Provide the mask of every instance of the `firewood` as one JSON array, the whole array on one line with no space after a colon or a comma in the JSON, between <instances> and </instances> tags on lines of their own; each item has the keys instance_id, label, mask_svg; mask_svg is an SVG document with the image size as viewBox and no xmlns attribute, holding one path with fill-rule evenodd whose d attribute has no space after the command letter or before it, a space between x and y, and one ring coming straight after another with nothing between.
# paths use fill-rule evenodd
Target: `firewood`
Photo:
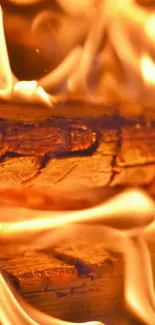
<instances>
[{"instance_id":1,"label":"firewood","mask_svg":"<svg viewBox=\"0 0 155 325\"><path fill-rule=\"evenodd\" d=\"M155 149L154 145L155 129L153 124L149 126L136 121L131 121L115 116L100 116L93 118L76 110L71 114L72 110L67 107L65 112L59 110L52 115L50 110L41 108L30 107L26 110L18 106L3 105L0 107L1 139L0 186L0 205L7 205L42 209L65 210L83 209L100 203L121 191L127 186L141 186L154 197L155 193ZM90 245L94 239L90 237L82 243L80 250L81 240L73 241L62 247L58 246L48 250L34 251L26 247L17 253L14 249L8 251L1 247L0 256L0 268L6 271L12 282L28 302L41 310L59 318L77 322L96 319L106 322L125 322L127 315L123 307L123 292L124 278L123 259L117 250L110 252L103 243ZM64 134L70 135L71 130L75 135L75 146L79 150L75 153L63 143L60 151L49 154L49 149L56 144L51 141L53 129L57 133L57 129ZM86 128L86 142L80 134L75 133L77 126ZM150 242L153 270L155 270L154 245ZM33 131L33 139L29 132L29 125ZM24 126L24 137L20 138L20 132L22 135ZM39 139L36 148L35 139ZM47 132L42 132L42 125ZM16 278L15 284L12 275ZM82 147L80 142L84 140ZM44 146L46 137L47 142Z\"/></svg>"},{"instance_id":2,"label":"firewood","mask_svg":"<svg viewBox=\"0 0 155 325\"><path fill-rule=\"evenodd\" d=\"M110 253L104 248L98 247L98 260L94 262L93 257L95 250L95 246L90 249L84 244L85 251L82 252L82 262L78 258L78 263L75 263L76 258L69 262L66 257L60 258L54 257L51 251L40 252L28 251L21 254L9 256L5 255L0 257L0 268L8 272L8 276L11 282L26 300L35 307L56 317L72 321L81 321L95 319L112 319L118 317L122 310L123 279L122 275L123 271L123 264L118 254ZM77 249L73 242L72 249L73 256ZM15 278L11 278L13 274ZM122 319L124 314L122 313Z\"/></svg>"},{"instance_id":3,"label":"firewood","mask_svg":"<svg viewBox=\"0 0 155 325\"><path fill-rule=\"evenodd\" d=\"M82 118L81 105L79 111L71 105L58 108L55 112L47 108L39 107L22 107L18 104L10 105L0 104L1 146L0 183L4 185L7 179L7 185L22 186L25 192L28 188L38 188L46 190L56 188L70 188L84 186L88 188L111 187L117 186L136 185L147 187L154 182L155 176L155 148L154 144L155 132L154 124L148 126L144 123L123 119L117 116L100 115L101 112L94 113L98 115L95 119L92 115L93 107L91 108L89 117L87 109L84 116ZM85 104L82 108L85 109Z\"/></svg>"}]
</instances>

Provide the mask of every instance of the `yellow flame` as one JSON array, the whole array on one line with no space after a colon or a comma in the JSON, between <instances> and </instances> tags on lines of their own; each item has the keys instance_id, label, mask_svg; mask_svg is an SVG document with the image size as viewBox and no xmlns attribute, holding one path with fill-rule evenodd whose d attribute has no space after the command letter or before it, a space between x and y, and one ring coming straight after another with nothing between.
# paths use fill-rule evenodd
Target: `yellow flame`
<instances>
[{"instance_id":1,"label":"yellow flame","mask_svg":"<svg viewBox=\"0 0 155 325\"><path fill-rule=\"evenodd\" d=\"M4 34L3 21L2 10L0 5L0 98L8 99L9 98L11 93L12 93L13 81L11 70L9 62L8 55L7 51L5 38Z\"/></svg>"},{"instance_id":2,"label":"yellow flame","mask_svg":"<svg viewBox=\"0 0 155 325\"><path fill-rule=\"evenodd\" d=\"M142 191L132 190L128 190L122 194L117 196L106 203L100 205L96 207L80 211L72 212L67 212L55 213L47 211L40 211L34 212L36 218L30 220L26 219L21 221L12 221L12 216L10 221L0 223L0 242L10 240L8 241L17 240L25 240L27 241L30 235L35 235L45 231L50 230L61 227L63 227L68 224L92 222L94 223L98 222L106 225L109 224L116 225L120 224L120 227L129 228L134 225L138 228L147 224L154 220L154 202L149 198ZM21 208L18 214L23 214L23 210ZM13 207L11 210L13 214ZM15 216L16 214L16 208L15 210ZM7 211L9 212L9 208Z\"/></svg>"},{"instance_id":3,"label":"yellow flame","mask_svg":"<svg viewBox=\"0 0 155 325\"><path fill-rule=\"evenodd\" d=\"M155 15L150 15L150 16L146 22L145 26L144 27L145 33L149 36L153 43L155 42Z\"/></svg>"},{"instance_id":4,"label":"yellow flame","mask_svg":"<svg viewBox=\"0 0 155 325\"><path fill-rule=\"evenodd\" d=\"M145 81L149 86L149 84L151 85L155 85L155 62L147 55L143 55L142 59L141 60L141 69L143 77Z\"/></svg>"},{"instance_id":5,"label":"yellow flame","mask_svg":"<svg viewBox=\"0 0 155 325\"><path fill-rule=\"evenodd\" d=\"M126 238L126 243L124 240L124 244L128 248L124 254L125 262L125 295L126 303L129 309L136 315L138 315L141 320L142 321L149 325L153 325L155 321L155 296L153 278L151 262L150 255L148 248L142 236L137 234L137 236L133 236Z\"/></svg>"},{"instance_id":6,"label":"yellow flame","mask_svg":"<svg viewBox=\"0 0 155 325\"><path fill-rule=\"evenodd\" d=\"M48 95L40 85L39 87L37 81L33 80L35 81L21 81L16 83L13 89L13 95L15 99L17 97L18 99L31 102L36 101L41 101L46 104L51 105L50 99Z\"/></svg>"}]
</instances>

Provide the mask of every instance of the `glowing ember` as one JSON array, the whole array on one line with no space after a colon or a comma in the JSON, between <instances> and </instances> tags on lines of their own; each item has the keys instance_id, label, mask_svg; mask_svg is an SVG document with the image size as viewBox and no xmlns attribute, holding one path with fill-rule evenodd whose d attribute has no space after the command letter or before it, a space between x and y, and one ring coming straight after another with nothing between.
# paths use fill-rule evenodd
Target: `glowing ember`
<instances>
[{"instance_id":1,"label":"glowing ember","mask_svg":"<svg viewBox=\"0 0 155 325\"><path fill-rule=\"evenodd\" d=\"M65 15L60 18L60 26L53 31L54 39L58 39L58 46L65 55L64 59L60 63L56 68L39 80L27 82L23 81L19 81L12 75L9 62L5 41L3 26L2 9L0 12L0 27L1 31L0 40L0 59L1 63L0 68L0 97L7 100L40 101L49 106L65 99L77 99L90 102L100 103L127 102L137 102L141 105L149 104L153 104L155 99L154 90L155 77L154 48L154 40L155 12L149 10L132 0L127 0L124 2L121 0L86 0L88 1L57 0L57 3L63 11ZM50 25L54 12L51 6L51 9L38 11L37 15L33 18L30 26L30 30L33 35L47 34L48 23ZM9 1L19 6L26 6L41 2L44 0L11 0ZM87 30L84 41L82 32L78 23L78 17L79 17L83 30ZM50 51L50 38L46 44L46 52ZM64 18L69 14L72 19L71 25L66 17L66 24ZM97 79L91 77L95 72L96 66L98 73ZM36 83L34 89L32 85L35 81Z\"/></svg>"},{"instance_id":2,"label":"glowing ember","mask_svg":"<svg viewBox=\"0 0 155 325\"><path fill-rule=\"evenodd\" d=\"M141 191L130 190L115 197L104 204L91 209L80 211L55 213L57 212L35 211L24 209L19 210L3 208L2 216L6 212L6 222L1 222L0 227L0 244L8 244L13 242L18 245L22 243L29 244L36 248L41 248L55 244L58 240L70 237L70 234L84 231L89 232L89 228L86 223L96 223L100 224L104 241L111 249L115 248L117 242L120 252L124 255L125 267L124 273L125 279L125 283L124 294L126 306L131 313L148 325L153 325L155 320L155 296L149 251L146 242L147 236L154 238L155 232L155 203ZM41 324L53 324L53 322L60 324L65 322L63 322L43 314L26 304L9 286L1 273L0 280L0 289L2 304L1 303L2 325L11 324ZM26 220L20 220L24 215ZM95 322L91 322L92 325L100 323ZM72 323L65 323L70 325Z\"/></svg>"}]
</instances>

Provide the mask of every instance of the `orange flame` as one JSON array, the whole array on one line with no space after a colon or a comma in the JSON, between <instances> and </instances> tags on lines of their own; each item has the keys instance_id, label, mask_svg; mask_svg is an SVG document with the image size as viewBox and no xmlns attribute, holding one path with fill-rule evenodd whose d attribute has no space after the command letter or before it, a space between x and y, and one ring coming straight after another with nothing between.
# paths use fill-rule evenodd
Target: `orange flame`
<instances>
[{"instance_id":1,"label":"orange flame","mask_svg":"<svg viewBox=\"0 0 155 325\"><path fill-rule=\"evenodd\" d=\"M148 236L154 239L155 231L155 203L146 194L139 190L130 190L118 195L110 200L106 203L87 210L68 212L33 211L28 209L4 208L2 215L6 214L6 222L2 221L0 224L0 244L8 244L13 242L18 245L20 243L30 244L36 248L41 248L46 247L55 243L78 232L90 231L90 224L88 228L87 224L95 223L100 224L100 229L105 242L112 250L118 244L120 252L124 255L125 267L124 273L125 275L125 283L124 296L127 309L139 319L149 325L154 325L155 317L155 296L151 264L149 252L146 242ZM56 320L37 311L28 305L16 294L11 290L2 274L0 276L0 293L2 302L1 306L2 320L2 325L11 324L51 324L55 322L61 325L62 321ZM93 325L100 324L97 322L89 322ZM24 216L25 220L20 220ZM68 325L72 323L64 323Z\"/></svg>"},{"instance_id":2,"label":"orange flame","mask_svg":"<svg viewBox=\"0 0 155 325\"><path fill-rule=\"evenodd\" d=\"M3 23L2 10L0 5L0 98L10 100L15 99L28 101L32 102L33 101L40 101L45 103L50 106L50 102L49 97L40 85L39 87L37 81L32 81L28 82L24 81L19 82L12 74L9 62L4 33Z\"/></svg>"},{"instance_id":3,"label":"orange flame","mask_svg":"<svg viewBox=\"0 0 155 325\"><path fill-rule=\"evenodd\" d=\"M131 102L135 101L143 104L154 103L155 97L154 93L155 73L154 51L155 33L154 35L155 17L155 11L149 11L145 7L138 4L133 0L126 0L125 2L121 0L90 0L84 1L74 0L57 0L58 4L64 12L64 16L69 14L72 17L85 17L89 22L87 35L83 45L77 41L77 33L78 25L72 27L74 28L61 29L61 35L57 35L60 41L66 38L65 31L67 32L67 41L75 35L75 41L71 50L65 58L55 70L44 76L39 80L27 82L25 81L19 81L12 76L8 58L3 29L2 11L0 11L0 27L1 31L0 44L0 58L2 63L0 67L1 82L0 87L0 97L4 99L28 101L40 101L47 105L51 105L61 100L73 98L91 102L102 103L111 103L111 101L121 100ZM53 15L53 11L50 9L40 12L33 18L31 29L33 33L39 31L41 27L48 23ZM11 0L9 1L19 6L32 5L43 0ZM90 82L90 77L94 70L94 66L98 66L98 76L97 81ZM105 48L108 48L108 54L105 59ZM60 90L55 94L55 86ZM43 28L45 34L47 28Z\"/></svg>"}]
</instances>

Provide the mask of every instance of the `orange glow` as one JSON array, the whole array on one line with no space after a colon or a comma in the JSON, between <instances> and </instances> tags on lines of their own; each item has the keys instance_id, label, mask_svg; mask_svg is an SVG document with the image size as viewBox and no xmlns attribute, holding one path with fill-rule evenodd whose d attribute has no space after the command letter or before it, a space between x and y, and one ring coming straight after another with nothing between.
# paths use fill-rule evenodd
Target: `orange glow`
<instances>
[{"instance_id":1,"label":"orange glow","mask_svg":"<svg viewBox=\"0 0 155 325\"><path fill-rule=\"evenodd\" d=\"M4 33L3 24L2 10L0 6L0 98L8 99L8 98L12 92L13 82L13 80L9 62L6 45Z\"/></svg>"},{"instance_id":2,"label":"orange glow","mask_svg":"<svg viewBox=\"0 0 155 325\"><path fill-rule=\"evenodd\" d=\"M155 13L152 9L151 13L146 8L139 5L133 0L99 0L76 1L68 0L56 0L64 13L65 18L69 14L74 22L79 18L81 23L83 21L87 31L84 42L75 43L82 35L77 23L67 28L67 19L62 23L64 28L57 28L54 32L55 39L59 40L59 46L63 53L63 42L66 38L65 32L67 35L67 44L73 44L69 51L60 64L53 70L43 76L39 80L27 82L23 80L19 81L12 75L7 52L3 28L2 10L0 10L0 27L1 31L0 42L0 58L2 63L0 66L0 74L4 84L0 84L0 98L10 100L35 101L43 103L49 106L65 99L77 99L95 103L110 103L116 100L130 102L139 102L143 104L154 103L154 85L155 81L154 72L155 68L153 60L155 49ZM46 34L46 26L52 22L53 13L52 9L41 11L33 18L31 29L33 36L42 33ZM9 0L19 6L28 5L42 1L44 0ZM90 85L90 77L94 72L94 66L97 66L99 79ZM105 59L104 52L105 48L109 49ZM38 85L35 89L31 89L34 82ZM110 60L108 64L109 68L107 68L107 57ZM55 88L59 89L57 93L53 92ZM36 52L39 51L36 47Z\"/></svg>"}]
</instances>

